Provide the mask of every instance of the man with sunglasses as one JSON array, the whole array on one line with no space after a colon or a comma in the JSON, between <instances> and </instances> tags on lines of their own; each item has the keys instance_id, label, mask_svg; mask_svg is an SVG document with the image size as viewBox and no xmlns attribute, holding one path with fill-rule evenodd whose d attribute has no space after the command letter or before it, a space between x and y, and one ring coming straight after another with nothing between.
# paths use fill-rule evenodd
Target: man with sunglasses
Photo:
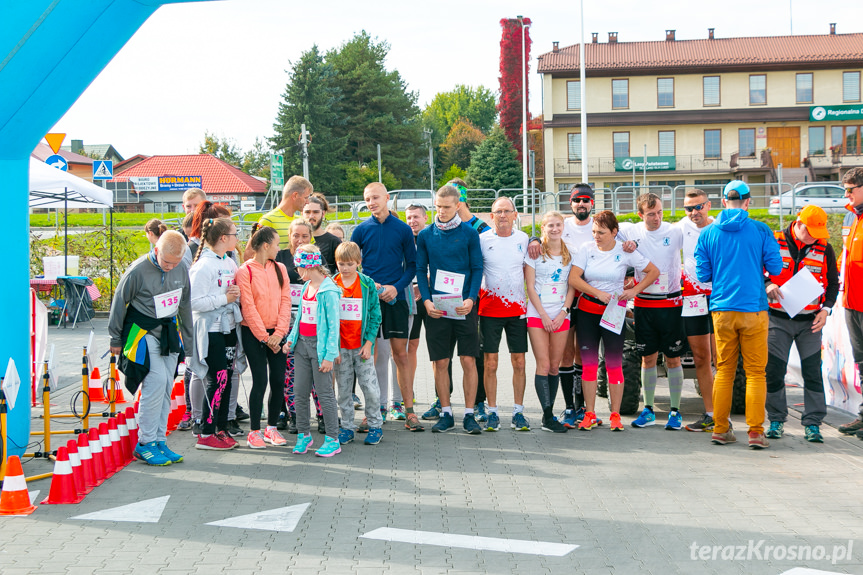
<instances>
[{"instance_id":1,"label":"man with sunglasses","mask_svg":"<svg viewBox=\"0 0 863 575\"><path fill-rule=\"evenodd\" d=\"M683 306L682 314L688 343L693 354L698 382L704 404L704 412L700 419L685 426L686 431L699 432L712 431L714 424L713 415L712 392L713 388L712 351L715 347L712 320L708 310L711 287L711 282L699 282L696 273L695 248L702 231L713 223L714 218L708 215L711 205L706 192L700 189L692 189L687 192L684 199L684 208L687 217L680 220L676 225L683 231L683 271L682 284Z\"/></svg>"},{"instance_id":2,"label":"man with sunglasses","mask_svg":"<svg viewBox=\"0 0 863 575\"><path fill-rule=\"evenodd\" d=\"M860 379L863 380L863 286L863 246L863 168L857 167L848 171L843 178L843 184L850 214L846 216L846 220L851 219L848 223L848 232L845 238L843 273L844 294L843 303L845 310L846 323L852 348L854 361L857 366ZM858 438L863 439L863 403L860 403L858 417L852 422L839 426L839 431L845 434L855 434Z\"/></svg>"}]
</instances>

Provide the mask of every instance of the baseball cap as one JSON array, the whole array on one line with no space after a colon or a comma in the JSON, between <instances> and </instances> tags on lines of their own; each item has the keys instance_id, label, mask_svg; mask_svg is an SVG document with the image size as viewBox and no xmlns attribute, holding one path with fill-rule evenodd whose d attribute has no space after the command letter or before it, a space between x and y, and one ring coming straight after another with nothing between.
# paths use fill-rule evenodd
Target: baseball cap
<instances>
[{"instance_id":1,"label":"baseball cap","mask_svg":"<svg viewBox=\"0 0 863 575\"><path fill-rule=\"evenodd\" d=\"M809 234L816 239L829 239L829 232L827 228L827 214L820 206L809 204L798 215L798 221L805 225Z\"/></svg>"},{"instance_id":2,"label":"baseball cap","mask_svg":"<svg viewBox=\"0 0 863 575\"><path fill-rule=\"evenodd\" d=\"M725 199L738 200L743 200L750 197L750 188L746 183L740 180L734 180L725 185L723 194Z\"/></svg>"},{"instance_id":3,"label":"baseball cap","mask_svg":"<svg viewBox=\"0 0 863 575\"><path fill-rule=\"evenodd\" d=\"M571 193L570 200L571 201L576 198L581 197L586 197L592 200L595 200L595 195L593 190L588 186L580 185L578 186L574 186Z\"/></svg>"}]
</instances>

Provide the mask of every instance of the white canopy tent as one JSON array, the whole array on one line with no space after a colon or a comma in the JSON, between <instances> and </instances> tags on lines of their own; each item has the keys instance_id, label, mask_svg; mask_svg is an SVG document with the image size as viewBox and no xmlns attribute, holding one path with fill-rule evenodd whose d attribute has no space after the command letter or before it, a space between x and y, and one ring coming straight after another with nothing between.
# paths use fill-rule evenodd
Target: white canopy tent
<instances>
[{"instance_id":1,"label":"white canopy tent","mask_svg":"<svg viewBox=\"0 0 863 575\"><path fill-rule=\"evenodd\" d=\"M30 162L29 208L108 208L113 206L113 196L112 192L83 179L53 167L37 159L31 157Z\"/></svg>"}]
</instances>

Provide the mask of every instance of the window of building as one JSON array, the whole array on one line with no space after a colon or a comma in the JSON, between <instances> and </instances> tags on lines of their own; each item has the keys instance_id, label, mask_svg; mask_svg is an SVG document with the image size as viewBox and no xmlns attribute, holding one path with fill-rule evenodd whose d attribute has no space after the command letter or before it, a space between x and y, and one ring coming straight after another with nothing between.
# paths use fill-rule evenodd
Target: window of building
<instances>
[{"instance_id":1,"label":"window of building","mask_svg":"<svg viewBox=\"0 0 863 575\"><path fill-rule=\"evenodd\" d=\"M705 76L703 79L703 106L720 106L720 76Z\"/></svg>"},{"instance_id":2,"label":"window of building","mask_svg":"<svg viewBox=\"0 0 863 575\"><path fill-rule=\"evenodd\" d=\"M567 81L567 110L581 110L581 101L580 80L575 80L573 81Z\"/></svg>"},{"instance_id":3,"label":"window of building","mask_svg":"<svg viewBox=\"0 0 863 575\"><path fill-rule=\"evenodd\" d=\"M839 154L848 155L861 155L861 130L863 126L845 125L847 126L831 126L831 133L832 149L836 150Z\"/></svg>"},{"instance_id":4,"label":"window of building","mask_svg":"<svg viewBox=\"0 0 863 575\"><path fill-rule=\"evenodd\" d=\"M685 185L685 180L668 180L666 181L650 181L648 182L650 186L667 186L673 188L680 185Z\"/></svg>"},{"instance_id":5,"label":"window of building","mask_svg":"<svg viewBox=\"0 0 863 575\"><path fill-rule=\"evenodd\" d=\"M749 101L750 105L762 105L767 103L766 92L766 75L749 75Z\"/></svg>"},{"instance_id":6,"label":"window of building","mask_svg":"<svg viewBox=\"0 0 863 575\"><path fill-rule=\"evenodd\" d=\"M739 145L738 149L739 153L739 157L755 157L756 153L755 146L755 128L749 128L747 129L739 129L738 133L739 135Z\"/></svg>"},{"instance_id":7,"label":"window of building","mask_svg":"<svg viewBox=\"0 0 863 575\"><path fill-rule=\"evenodd\" d=\"M614 79L612 82L612 109L621 109L629 107L628 100L628 79Z\"/></svg>"},{"instance_id":8,"label":"window of building","mask_svg":"<svg viewBox=\"0 0 863 575\"><path fill-rule=\"evenodd\" d=\"M798 104L807 103L813 103L813 73L798 73L796 76L796 101Z\"/></svg>"},{"instance_id":9,"label":"window of building","mask_svg":"<svg viewBox=\"0 0 863 575\"><path fill-rule=\"evenodd\" d=\"M704 157L707 159L721 158L721 130L715 129L704 130Z\"/></svg>"},{"instance_id":10,"label":"window of building","mask_svg":"<svg viewBox=\"0 0 863 575\"><path fill-rule=\"evenodd\" d=\"M581 133L567 133L568 141L568 161L572 162L581 161L582 158L581 153Z\"/></svg>"},{"instance_id":11,"label":"window of building","mask_svg":"<svg viewBox=\"0 0 863 575\"><path fill-rule=\"evenodd\" d=\"M629 132L613 132L613 157L616 158L627 157L630 155L629 150Z\"/></svg>"},{"instance_id":12,"label":"window of building","mask_svg":"<svg viewBox=\"0 0 863 575\"><path fill-rule=\"evenodd\" d=\"M861 76L859 71L854 71L852 72L843 72L843 102L858 102L861 100L860 91L860 82Z\"/></svg>"},{"instance_id":13,"label":"window of building","mask_svg":"<svg viewBox=\"0 0 863 575\"><path fill-rule=\"evenodd\" d=\"M658 131L658 148L660 156L675 156L675 131Z\"/></svg>"},{"instance_id":14,"label":"window of building","mask_svg":"<svg viewBox=\"0 0 863 575\"><path fill-rule=\"evenodd\" d=\"M657 103L658 107L674 107L674 78L657 78Z\"/></svg>"},{"instance_id":15,"label":"window of building","mask_svg":"<svg viewBox=\"0 0 863 575\"><path fill-rule=\"evenodd\" d=\"M809 152L808 153L809 156L816 156L825 155L825 126L810 127L808 133Z\"/></svg>"}]
</instances>

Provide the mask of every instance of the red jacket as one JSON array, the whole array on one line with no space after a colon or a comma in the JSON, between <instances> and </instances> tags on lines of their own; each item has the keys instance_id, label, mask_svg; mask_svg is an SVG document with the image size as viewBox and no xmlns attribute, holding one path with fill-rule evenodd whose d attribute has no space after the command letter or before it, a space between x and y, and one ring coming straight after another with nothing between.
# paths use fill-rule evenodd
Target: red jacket
<instances>
[{"instance_id":1,"label":"red jacket","mask_svg":"<svg viewBox=\"0 0 863 575\"><path fill-rule=\"evenodd\" d=\"M854 220L845 239L844 278L844 307L852 310L863 312L863 216L858 215ZM846 206L848 210L855 212L851 206Z\"/></svg>"}]
</instances>

